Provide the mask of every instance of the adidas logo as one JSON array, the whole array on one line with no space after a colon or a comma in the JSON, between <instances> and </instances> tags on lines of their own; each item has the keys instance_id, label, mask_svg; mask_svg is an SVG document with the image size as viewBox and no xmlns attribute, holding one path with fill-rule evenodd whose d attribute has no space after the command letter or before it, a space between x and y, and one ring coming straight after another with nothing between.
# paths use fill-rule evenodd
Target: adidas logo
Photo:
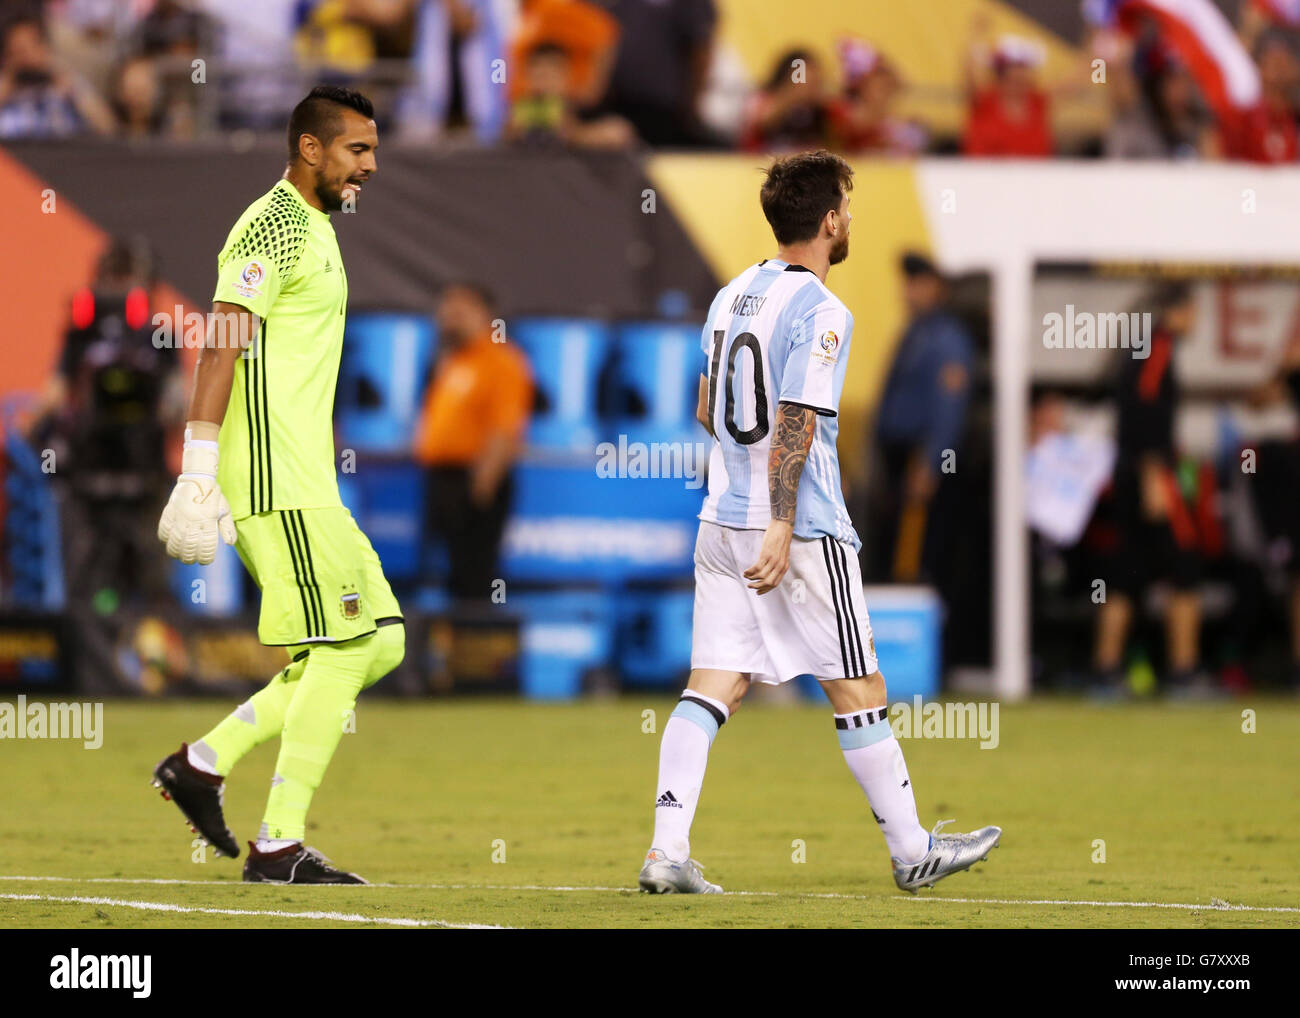
<instances>
[{"instance_id":1,"label":"adidas logo","mask_svg":"<svg viewBox=\"0 0 1300 1018\"><path fill-rule=\"evenodd\" d=\"M683 808L682 804L676 799L670 791L666 791L659 798L656 803L656 808L666 807L673 808Z\"/></svg>"},{"instance_id":2,"label":"adidas logo","mask_svg":"<svg viewBox=\"0 0 1300 1018\"><path fill-rule=\"evenodd\" d=\"M940 857L936 855L933 859L925 861L912 867L912 869L907 879L908 883L918 880L922 880L928 877L933 877L939 867Z\"/></svg>"},{"instance_id":3,"label":"adidas logo","mask_svg":"<svg viewBox=\"0 0 1300 1018\"><path fill-rule=\"evenodd\" d=\"M323 272L333 272L333 268L327 256L325 263Z\"/></svg>"}]
</instances>

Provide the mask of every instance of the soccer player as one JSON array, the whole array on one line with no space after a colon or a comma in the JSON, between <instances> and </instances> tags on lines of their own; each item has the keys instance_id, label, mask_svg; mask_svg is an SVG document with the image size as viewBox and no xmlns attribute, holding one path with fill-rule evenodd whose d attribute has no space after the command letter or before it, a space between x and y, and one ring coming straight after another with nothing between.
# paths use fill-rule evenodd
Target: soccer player
<instances>
[{"instance_id":1,"label":"soccer player","mask_svg":"<svg viewBox=\"0 0 1300 1018\"><path fill-rule=\"evenodd\" d=\"M804 673L817 677L834 710L834 725L847 765L863 791L886 840L898 888L913 892L984 858L1002 835L994 825L968 834L929 833L920 825L907 768L887 717L886 687L878 667L858 569L859 541L844 507L837 456L837 411L848 359L853 317L824 283L830 267L848 257L852 171L841 158L821 150L777 159L768 171L759 199L778 244L778 256L752 265L723 288L712 303L701 338L708 370L700 379L697 417L715 439L695 550L695 591L691 678L661 737L654 837L639 877L640 888L653 893L721 893L690 857L689 834L701 790L709 751L718 730L738 708L752 680L780 684Z\"/></svg>"},{"instance_id":2,"label":"soccer player","mask_svg":"<svg viewBox=\"0 0 1300 1018\"><path fill-rule=\"evenodd\" d=\"M212 323L197 365L180 475L157 530L169 553L185 562L212 563L219 539L234 547L262 592L258 631L261 643L287 647L292 663L208 733L161 761L154 780L217 851L235 858L240 851L221 813L224 778L253 747L279 735L279 753L263 822L243 869L244 881L295 883L365 883L303 844L307 813L360 693L398 665L404 656L404 620L374 551L340 500L334 463L332 412L344 332L347 280L329 213L351 205L376 169L377 132L369 99L342 87L319 86L295 107L288 124L289 162L284 176L240 216L220 253Z\"/></svg>"}]
</instances>

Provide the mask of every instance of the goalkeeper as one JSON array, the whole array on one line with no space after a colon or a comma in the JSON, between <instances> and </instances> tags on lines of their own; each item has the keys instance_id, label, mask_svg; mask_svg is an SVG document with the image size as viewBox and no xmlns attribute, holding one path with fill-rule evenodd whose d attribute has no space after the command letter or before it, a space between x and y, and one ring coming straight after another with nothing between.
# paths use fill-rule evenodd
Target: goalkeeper
<instances>
[{"instance_id":1,"label":"goalkeeper","mask_svg":"<svg viewBox=\"0 0 1300 1018\"><path fill-rule=\"evenodd\" d=\"M283 178L241 215L220 254L212 320L198 364L185 439L183 469L157 528L169 554L185 562L212 563L219 539L234 546L262 593L258 632L263 644L285 646L292 661L271 682L198 740L164 759L154 771L155 784L180 808L194 829L224 855L240 853L222 814L223 781L237 762L254 747L279 735L279 753L262 825L243 868L244 881L296 883L365 883L303 844L307 813L359 694L399 664L404 654L403 617L370 544L340 500L334 463L332 412L344 331L347 279L329 214L353 202L376 169L377 134L371 103L357 91L321 85L294 108L288 128L289 163Z\"/></svg>"}]
</instances>

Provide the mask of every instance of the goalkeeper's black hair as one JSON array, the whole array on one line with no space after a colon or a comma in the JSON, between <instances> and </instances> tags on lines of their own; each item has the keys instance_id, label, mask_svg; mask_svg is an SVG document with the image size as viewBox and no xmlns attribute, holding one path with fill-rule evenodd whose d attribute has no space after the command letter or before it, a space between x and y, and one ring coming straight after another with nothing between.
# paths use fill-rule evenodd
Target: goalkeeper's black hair
<instances>
[{"instance_id":1,"label":"goalkeeper's black hair","mask_svg":"<svg viewBox=\"0 0 1300 1018\"><path fill-rule=\"evenodd\" d=\"M351 109L370 120L374 118L373 104L366 96L355 90L333 85L317 85L294 109L289 120L288 133L288 144L290 161L296 160L298 155L298 143L301 136L307 134L315 136L325 148L342 132L342 109Z\"/></svg>"}]
</instances>

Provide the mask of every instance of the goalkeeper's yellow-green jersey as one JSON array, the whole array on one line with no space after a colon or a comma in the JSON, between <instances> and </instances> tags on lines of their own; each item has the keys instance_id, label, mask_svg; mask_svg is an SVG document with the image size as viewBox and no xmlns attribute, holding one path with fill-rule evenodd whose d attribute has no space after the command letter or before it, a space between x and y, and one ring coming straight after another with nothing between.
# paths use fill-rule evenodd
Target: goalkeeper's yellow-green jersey
<instances>
[{"instance_id":1,"label":"goalkeeper's yellow-green jersey","mask_svg":"<svg viewBox=\"0 0 1300 1018\"><path fill-rule=\"evenodd\" d=\"M341 506L336 474L332 414L344 332L347 286L341 255L328 214L309 206L292 184L283 179L248 208L234 225L218 258L218 280L213 300L243 306L256 314L262 323L252 349L237 361L231 397L219 437L219 483L237 521L256 513Z\"/></svg>"}]
</instances>

